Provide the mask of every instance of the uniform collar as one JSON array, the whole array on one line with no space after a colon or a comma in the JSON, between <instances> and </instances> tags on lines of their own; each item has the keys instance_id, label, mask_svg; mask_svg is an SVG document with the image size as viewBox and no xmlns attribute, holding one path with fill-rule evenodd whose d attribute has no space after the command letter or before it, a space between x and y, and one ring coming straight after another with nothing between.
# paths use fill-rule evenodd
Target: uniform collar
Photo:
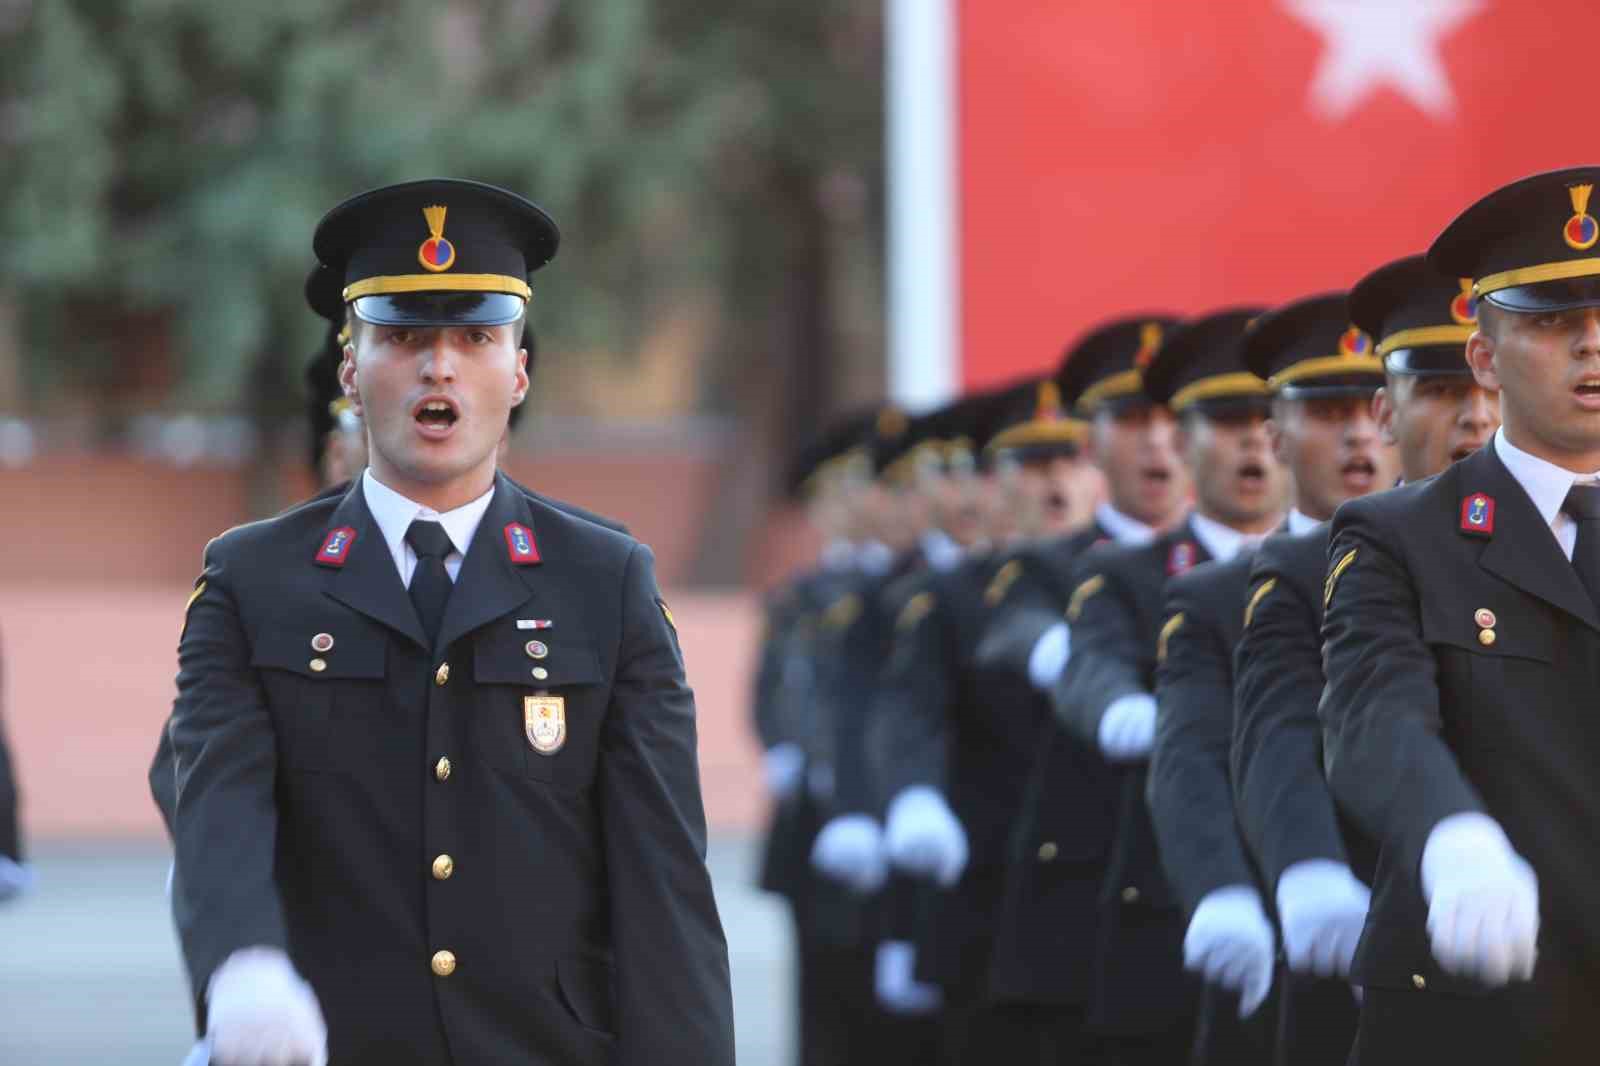
<instances>
[{"instance_id":1,"label":"uniform collar","mask_svg":"<svg viewBox=\"0 0 1600 1066\"><path fill-rule=\"evenodd\" d=\"M377 479L369 468L363 473L362 490L369 510L392 554L397 559L404 557L405 534L416 518L436 519L450 538L456 552L464 556L494 495L494 484L481 496L462 506L443 513L436 512L400 494Z\"/></svg>"},{"instance_id":2,"label":"uniform collar","mask_svg":"<svg viewBox=\"0 0 1600 1066\"><path fill-rule=\"evenodd\" d=\"M1508 440L1503 426L1496 431L1494 439L1495 452L1511 475L1523 489L1547 526L1553 526L1569 491L1576 481L1600 478L1600 474L1584 475L1575 473L1516 447Z\"/></svg>"},{"instance_id":3,"label":"uniform collar","mask_svg":"<svg viewBox=\"0 0 1600 1066\"><path fill-rule=\"evenodd\" d=\"M1297 507L1291 509L1288 515L1287 524L1289 532L1294 535L1300 535L1310 531L1323 524L1305 514Z\"/></svg>"},{"instance_id":4,"label":"uniform collar","mask_svg":"<svg viewBox=\"0 0 1600 1066\"><path fill-rule=\"evenodd\" d=\"M1190 517L1190 529L1213 560L1230 561L1242 548L1259 543L1262 537L1246 534L1207 517L1196 510Z\"/></svg>"},{"instance_id":5,"label":"uniform collar","mask_svg":"<svg viewBox=\"0 0 1600 1066\"><path fill-rule=\"evenodd\" d=\"M1141 547L1152 543L1158 535L1154 528L1122 512L1107 502L1101 502L1095 509L1095 520L1104 531L1119 545Z\"/></svg>"}]
</instances>

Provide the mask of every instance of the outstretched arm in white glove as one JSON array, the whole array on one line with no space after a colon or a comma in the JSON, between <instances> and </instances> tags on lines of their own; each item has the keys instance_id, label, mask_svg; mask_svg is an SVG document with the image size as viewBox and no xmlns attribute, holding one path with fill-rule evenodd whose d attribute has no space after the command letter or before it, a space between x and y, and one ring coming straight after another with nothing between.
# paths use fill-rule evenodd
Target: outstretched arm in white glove
<instances>
[{"instance_id":1,"label":"outstretched arm in white glove","mask_svg":"<svg viewBox=\"0 0 1600 1066\"><path fill-rule=\"evenodd\" d=\"M296 972L285 954L270 947L252 947L233 952L216 970L208 985L208 1035L213 1059L228 1066L327 1066L326 1025L312 989Z\"/></svg>"},{"instance_id":2,"label":"outstretched arm in white glove","mask_svg":"<svg viewBox=\"0 0 1600 1066\"><path fill-rule=\"evenodd\" d=\"M1070 655L1070 631L1065 622L1059 622L1043 633L1034 645L1028 660L1028 673L1030 682L1038 691L1047 691L1055 686L1065 668Z\"/></svg>"},{"instance_id":3,"label":"outstretched arm in white glove","mask_svg":"<svg viewBox=\"0 0 1600 1066\"><path fill-rule=\"evenodd\" d=\"M1344 863L1326 859L1309 859L1289 865L1280 878L1276 898L1287 960L1292 973L1322 976L1348 976L1370 904L1371 892Z\"/></svg>"},{"instance_id":4,"label":"outstretched arm in white glove","mask_svg":"<svg viewBox=\"0 0 1600 1066\"><path fill-rule=\"evenodd\" d=\"M1516 853L1499 825L1485 813L1465 812L1442 818L1430 832L1421 857L1421 885L1429 908L1427 925L1435 958L1446 971L1499 987L1513 980L1531 980L1537 957L1537 939L1540 921L1537 877L1529 864Z\"/></svg>"},{"instance_id":5,"label":"outstretched arm in white glove","mask_svg":"<svg viewBox=\"0 0 1600 1066\"><path fill-rule=\"evenodd\" d=\"M835 817L825 825L815 840L811 855L812 866L831 879L846 885L862 894L869 894L881 888L887 878L888 869L881 828L876 820L866 814L851 814Z\"/></svg>"},{"instance_id":6,"label":"outstretched arm in white glove","mask_svg":"<svg viewBox=\"0 0 1600 1066\"><path fill-rule=\"evenodd\" d=\"M1111 761L1136 761L1148 758L1152 748L1157 714L1157 703L1150 694L1137 693L1116 698L1105 710L1100 719L1098 734L1101 751Z\"/></svg>"},{"instance_id":7,"label":"outstretched arm in white glove","mask_svg":"<svg viewBox=\"0 0 1600 1066\"><path fill-rule=\"evenodd\" d=\"M968 840L963 827L938 790L926 785L914 785L900 792L889 806L885 835L888 859L896 868L936 881L941 887L950 887L959 880L969 858Z\"/></svg>"},{"instance_id":8,"label":"outstretched arm in white glove","mask_svg":"<svg viewBox=\"0 0 1600 1066\"><path fill-rule=\"evenodd\" d=\"M1202 898L1191 919L1184 940L1184 964L1187 969L1202 974L1206 982L1238 991L1240 995L1240 1016L1247 1017L1258 1008L1270 992L1274 965L1274 939L1272 930L1255 888L1239 883L1216 889Z\"/></svg>"}]
</instances>

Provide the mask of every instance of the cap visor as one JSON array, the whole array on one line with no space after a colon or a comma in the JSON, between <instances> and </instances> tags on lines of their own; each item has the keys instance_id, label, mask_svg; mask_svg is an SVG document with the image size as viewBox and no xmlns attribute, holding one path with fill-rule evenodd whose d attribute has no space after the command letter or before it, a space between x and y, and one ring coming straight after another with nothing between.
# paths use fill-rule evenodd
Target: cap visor
<instances>
[{"instance_id":1,"label":"cap visor","mask_svg":"<svg viewBox=\"0 0 1600 1066\"><path fill-rule=\"evenodd\" d=\"M1465 360L1464 349L1459 345L1399 349L1389 352L1385 359L1385 371L1391 374L1407 376L1441 376L1446 375L1469 376L1471 372Z\"/></svg>"},{"instance_id":2,"label":"cap visor","mask_svg":"<svg viewBox=\"0 0 1600 1066\"><path fill-rule=\"evenodd\" d=\"M524 313L525 301L520 297L509 293L473 292L440 292L436 293L411 293L364 296L352 301L351 306L358 318L370 324L396 326L504 325L515 321Z\"/></svg>"},{"instance_id":3,"label":"cap visor","mask_svg":"<svg viewBox=\"0 0 1600 1066\"><path fill-rule=\"evenodd\" d=\"M1591 276L1542 282L1500 289L1485 294L1482 298L1505 310L1521 313L1537 313L1600 306L1600 277Z\"/></svg>"}]
</instances>

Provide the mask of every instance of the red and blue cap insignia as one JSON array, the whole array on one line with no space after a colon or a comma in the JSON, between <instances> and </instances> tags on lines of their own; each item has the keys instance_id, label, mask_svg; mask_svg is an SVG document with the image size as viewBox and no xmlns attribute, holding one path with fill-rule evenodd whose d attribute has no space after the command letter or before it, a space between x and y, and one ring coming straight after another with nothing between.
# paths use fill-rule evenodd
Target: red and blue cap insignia
<instances>
[{"instance_id":1,"label":"red and blue cap insignia","mask_svg":"<svg viewBox=\"0 0 1600 1066\"><path fill-rule=\"evenodd\" d=\"M453 245L443 235L447 207L442 205L426 206L423 211L431 236L421 244L418 250L418 260L425 269L431 272L444 272L454 265L456 258L456 252Z\"/></svg>"},{"instance_id":2,"label":"red and blue cap insignia","mask_svg":"<svg viewBox=\"0 0 1600 1066\"><path fill-rule=\"evenodd\" d=\"M356 538L357 532L353 527L338 527L329 532L316 555L314 561L320 565L341 567L345 564L350 550Z\"/></svg>"},{"instance_id":3,"label":"red and blue cap insignia","mask_svg":"<svg viewBox=\"0 0 1600 1066\"><path fill-rule=\"evenodd\" d=\"M1494 529L1495 503L1494 498L1482 493L1474 493L1463 498L1461 502L1460 519L1460 529L1464 534L1486 537L1491 536Z\"/></svg>"},{"instance_id":4,"label":"red and blue cap insignia","mask_svg":"<svg viewBox=\"0 0 1600 1066\"><path fill-rule=\"evenodd\" d=\"M512 522L506 526L504 532L510 560L515 564L522 565L538 564L542 561L531 529L519 523Z\"/></svg>"},{"instance_id":5,"label":"red and blue cap insignia","mask_svg":"<svg viewBox=\"0 0 1600 1066\"><path fill-rule=\"evenodd\" d=\"M1461 325L1477 325L1477 302L1472 293L1473 280L1469 278L1463 278L1458 280L1461 288L1460 294L1451 302L1450 313L1454 323Z\"/></svg>"},{"instance_id":6,"label":"red and blue cap insignia","mask_svg":"<svg viewBox=\"0 0 1600 1066\"><path fill-rule=\"evenodd\" d=\"M1568 220L1563 229L1563 237L1568 246L1576 250L1587 250L1600 241L1600 225L1595 218L1587 213L1588 202L1593 188L1591 184L1580 184L1569 187L1568 191L1574 213Z\"/></svg>"},{"instance_id":7,"label":"red and blue cap insignia","mask_svg":"<svg viewBox=\"0 0 1600 1066\"><path fill-rule=\"evenodd\" d=\"M1370 354L1372 346L1370 337L1360 329L1352 326L1341 335L1338 342L1338 353L1343 356L1364 356Z\"/></svg>"}]
</instances>

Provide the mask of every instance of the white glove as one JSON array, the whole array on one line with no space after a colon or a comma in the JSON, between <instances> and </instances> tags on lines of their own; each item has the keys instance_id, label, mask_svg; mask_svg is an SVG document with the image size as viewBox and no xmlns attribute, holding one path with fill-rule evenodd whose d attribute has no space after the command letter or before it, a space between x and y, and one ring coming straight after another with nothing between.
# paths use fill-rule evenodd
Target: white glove
<instances>
[{"instance_id":1,"label":"white glove","mask_svg":"<svg viewBox=\"0 0 1600 1066\"><path fill-rule=\"evenodd\" d=\"M1288 965L1295 974L1311 973L1321 977L1348 976L1357 944L1365 924L1371 896L1369 888L1355 877L1346 864L1324 858L1299 861L1286 869L1279 880L1276 898Z\"/></svg>"},{"instance_id":2,"label":"white glove","mask_svg":"<svg viewBox=\"0 0 1600 1066\"><path fill-rule=\"evenodd\" d=\"M887 1011L898 1014L923 1014L936 1009L942 1004L942 990L936 986L917 981L914 976L915 948L909 943L897 941L886 941L879 945L875 958L874 984L877 1001Z\"/></svg>"},{"instance_id":3,"label":"white glove","mask_svg":"<svg viewBox=\"0 0 1600 1066\"><path fill-rule=\"evenodd\" d=\"M1107 707L1100 720L1098 738L1103 754L1112 761L1137 761L1147 758L1152 748L1158 705L1153 697L1143 692L1119 697Z\"/></svg>"},{"instance_id":4,"label":"white glove","mask_svg":"<svg viewBox=\"0 0 1600 1066\"><path fill-rule=\"evenodd\" d=\"M897 795L889 807L885 835L885 842L888 859L895 867L933 880L947 889L958 881L968 862L969 846L964 828L939 791L926 785L907 787Z\"/></svg>"},{"instance_id":5,"label":"white glove","mask_svg":"<svg viewBox=\"0 0 1600 1066\"><path fill-rule=\"evenodd\" d=\"M794 742L781 742L764 751L763 760L763 779L768 792L776 799L782 801L793 795L803 779L805 767L805 755L803 750Z\"/></svg>"},{"instance_id":6,"label":"white glove","mask_svg":"<svg viewBox=\"0 0 1600 1066\"><path fill-rule=\"evenodd\" d=\"M284 952L266 947L252 947L233 952L213 974L208 988L208 1038L214 1059L229 1066L327 1066L326 1026L312 988L297 974Z\"/></svg>"},{"instance_id":7,"label":"white glove","mask_svg":"<svg viewBox=\"0 0 1600 1066\"><path fill-rule=\"evenodd\" d=\"M34 882L34 875L31 869L4 856L0 856L0 903L19 896L31 888Z\"/></svg>"},{"instance_id":8,"label":"white glove","mask_svg":"<svg viewBox=\"0 0 1600 1066\"><path fill-rule=\"evenodd\" d=\"M1475 978L1491 986L1501 986L1512 980L1531 980L1537 956L1537 937L1540 923L1537 878L1531 866L1516 853L1498 824L1485 814L1466 812L1445 817L1430 831L1421 859L1421 887L1429 906L1427 925L1435 958L1448 973Z\"/></svg>"},{"instance_id":9,"label":"white glove","mask_svg":"<svg viewBox=\"0 0 1600 1066\"><path fill-rule=\"evenodd\" d=\"M869 894L881 888L887 878L888 870L882 830L876 820L864 814L852 814L835 817L825 825L815 840L811 855L812 866L831 879L844 884L862 894Z\"/></svg>"},{"instance_id":10,"label":"white glove","mask_svg":"<svg viewBox=\"0 0 1600 1066\"><path fill-rule=\"evenodd\" d=\"M1045 691L1053 688L1063 672L1070 656L1070 630L1064 622L1058 622L1040 636L1030 653L1028 664L1029 681L1036 690Z\"/></svg>"},{"instance_id":11,"label":"white glove","mask_svg":"<svg viewBox=\"0 0 1600 1066\"><path fill-rule=\"evenodd\" d=\"M1258 1008L1270 992L1274 967L1274 939L1273 932L1255 888L1238 883L1213 890L1200 901L1186 931L1184 942L1184 965L1186 969L1201 973L1207 982L1237 991L1240 995L1240 1017L1247 1017Z\"/></svg>"}]
</instances>

